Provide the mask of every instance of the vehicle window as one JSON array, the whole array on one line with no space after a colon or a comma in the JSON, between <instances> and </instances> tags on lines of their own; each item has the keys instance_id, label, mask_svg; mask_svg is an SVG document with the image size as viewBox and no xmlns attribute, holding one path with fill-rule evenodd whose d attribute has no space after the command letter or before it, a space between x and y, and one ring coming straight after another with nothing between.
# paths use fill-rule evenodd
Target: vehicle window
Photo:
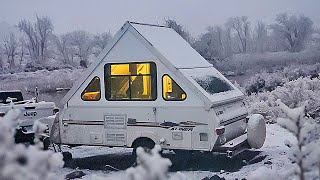
<instances>
[{"instance_id":1,"label":"vehicle window","mask_svg":"<svg viewBox=\"0 0 320 180\"><path fill-rule=\"evenodd\" d=\"M157 92L156 91L157 87L156 78L156 65L152 61L147 63L137 63L115 64L106 64L105 69L105 74L106 78L105 78L106 100L125 100L129 101L142 100L155 100L157 96Z\"/></svg>"},{"instance_id":2,"label":"vehicle window","mask_svg":"<svg viewBox=\"0 0 320 180\"><path fill-rule=\"evenodd\" d=\"M204 78L194 78L194 79L204 90L210 94L214 94L222 92L224 92L232 90L232 88L228 83L221 79L214 76L208 76Z\"/></svg>"},{"instance_id":3,"label":"vehicle window","mask_svg":"<svg viewBox=\"0 0 320 180\"><path fill-rule=\"evenodd\" d=\"M13 100L11 101L16 102L23 101L23 97L21 92L19 91L2 91L4 92L0 92L0 103L4 103L4 104L8 103L7 100L8 98L12 98Z\"/></svg>"},{"instance_id":4,"label":"vehicle window","mask_svg":"<svg viewBox=\"0 0 320 180\"><path fill-rule=\"evenodd\" d=\"M168 75L164 75L162 79L163 83L163 98L168 101L182 101L186 99L186 94L182 88Z\"/></svg>"},{"instance_id":5,"label":"vehicle window","mask_svg":"<svg viewBox=\"0 0 320 180\"><path fill-rule=\"evenodd\" d=\"M97 77L94 77L82 93L81 96L82 100L87 101L99 101L101 97L101 91L100 82L100 78L96 76Z\"/></svg>"}]
</instances>

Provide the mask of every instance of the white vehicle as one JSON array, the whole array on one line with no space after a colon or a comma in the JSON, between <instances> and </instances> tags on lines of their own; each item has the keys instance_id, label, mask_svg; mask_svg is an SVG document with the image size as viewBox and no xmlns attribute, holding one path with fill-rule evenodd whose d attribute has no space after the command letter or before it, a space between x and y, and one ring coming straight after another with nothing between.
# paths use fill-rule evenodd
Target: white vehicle
<instances>
[{"instance_id":1,"label":"white vehicle","mask_svg":"<svg viewBox=\"0 0 320 180\"><path fill-rule=\"evenodd\" d=\"M32 128L35 121L40 119L44 121L43 123L50 125L54 122L47 122L44 118L51 116L58 112L58 109L53 102L46 102L44 101L38 102L36 97L30 100L24 100L22 94L20 90L14 90L12 91L0 91L0 116L4 116L11 108L20 109L21 112L18 118L16 135L15 138L16 142L32 142L34 137L33 128Z\"/></svg>"},{"instance_id":2,"label":"white vehicle","mask_svg":"<svg viewBox=\"0 0 320 180\"><path fill-rule=\"evenodd\" d=\"M63 108L55 120L51 133L50 140L58 144L106 146L111 147L141 147L151 148L158 143L163 149L176 150L190 150L227 153L230 157L247 148L259 148L263 145L266 133L264 118L260 115L255 115L250 119L243 99L245 95L229 81L209 63L204 59L182 38L172 29L164 26L152 25L130 22L126 22L115 36L112 43L107 46L62 100Z\"/></svg>"}]
</instances>

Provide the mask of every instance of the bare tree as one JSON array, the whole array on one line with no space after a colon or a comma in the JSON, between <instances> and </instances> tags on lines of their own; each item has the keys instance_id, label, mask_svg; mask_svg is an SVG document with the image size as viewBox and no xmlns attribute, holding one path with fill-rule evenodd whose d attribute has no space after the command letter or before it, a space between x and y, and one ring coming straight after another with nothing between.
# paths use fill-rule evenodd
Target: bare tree
<instances>
[{"instance_id":1,"label":"bare tree","mask_svg":"<svg viewBox=\"0 0 320 180\"><path fill-rule=\"evenodd\" d=\"M298 17L294 15L290 16L289 17L287 13L282 13L284 14L279 14L276 19L276 23L271 25L272 30L273 29L274 33L278 34L280 38L283 38L288 44L288 50L291 52L297 52L302 50L305 42L307 38L311 35L312 31L313 21L309 18L304 16L300 16Z\"/></svg>"},{"instance_id":2,"label":"bare tree","mask_svg":"<svg viewBox=\"0 0 320 180\"><path fill-rule=\"evenodd\" d=\"M248 43L250 35L250 24L248 20L248 17L244 16L240 17L238 17L230 18L228 22L228 23L232 29L234 29L238 38L240 42L240 46L239 48L240 52L247 52Z\"/></svg>"},{"instance_id":3,"label":"bare tree","mask_svg":"<svg viewBox=\"0 0 320 180\"><path fill-rule=\"evenodd\" d=\"M47 17L38 17L37 15L36 21L35 23L31 23L30 21L25 20L21 20L18 24L19 29L27 36L28 40L27 47L28 47L32 57L36 62L40 62L40 60L44 61L45 59L45 52L47 48L48 38L50 34L51 34L53 30L53 26L51 20Z\"/></svg>"},{"instance_id":4,"label":"bare tree","mask_svg":"<svg viewBox=\"0 0 320 180\"><path fill-rule=\"evenodd\" d=\"M12 33L10 33L9 36L6 37L3 43L5 49L5 53L7 56L7 60L9 64L10 69L15 67L14 57L15 57L16 50L18 46L18 43L16 38L14 34Z\"/></svg>"},{"instance_id":5,"label":"bare tree","mask_svg":"<svg viewBox=\"0 0 320 180\"><path fill-rule=\"evenodd\" d=\"M37 19L35 24L36 28L36 33L37 31L40 47L39 45L40 51L40 56L42 61L46 60L45 59L45 51L47 48L48 36L51 35L51 34L53 30L53 25L51 21L52 20L47 17L38 17L37 15Z\"/></svg>"},{"instance_id":6,"label":"bare tree","mask_svg":"<svg viewBox=\"0 0 320 180\"><path fill-rule=\"evenodd\" d=\"M314 46L318 49L316 50L320 50L320 29L316 29L314 32L313 36Z\"/></svg>"},{"instance_id":7,"label":"bare tree","mask_svg":"<svg viewBox=\"0 0 320 180\"><path fill-rule=\"evenodd\" d=\"M27 46L29 48L29 52L31 56L33 59L34 60L38 62L39 60L39 42L37 34L35 29L33 25L30 21L25 20L21 20L18 24L19 29L26 35L28 39Z\"/></svg>"},{"instance_id":8,"label":"bare tree","mask_svg":"<svg viewBox=\"0 0 320 180\"><path fill-rule=\"evenodd\" d=\"M206 33L201 35L199 40L196 41L193 45L196 50L206 59L209 61L213 61L220 60L224 59L226 55L225 51L224 42L225 33L223 29L219 26L214 26L216 27L208 27Z\"/></svg>"},{"instance_id":9,"label":"bare tree","mask_svg":"<svg viewBox=\"0 0 320 180\"><path fill-rule=\"evenodd\" d=\"M19 40L20 46L20 58L19 63L21 67L21 63L22 64L25 53L26 47L26 42L24 38L22 36Z\"/></svg>"},{"instance_id":10,"label":"bare tree","mask_svg":"<svg viewBox=\"0 0 320 180\"><path fill-rule=\"evenodd\" d=\"M190 44L192 44L192 38L190 34L182 25L178 24L175 20L169 19L165 19L165 25L173 29L184 39Z\"/></svg>"},{"instance_id":11,"label":"bare tree","mask_svg":"<svg viewBox=\"0 0 320 180\"><path fill-rule=\"evenodd\" d=\"M62 58L63 62L66 64L72 64L73 60L74 51L72 46L71 45L71 40L70 35L66 34L65 34L58 36L54 36L54 42L58 53Z\"/></svg>"},{"instance_id":12,"label":"bare tree","mask_svg":"<svg viewBox=\"0 0 320 180\"><path fill-rule=\"evenodd\" d=\"M259 21L256 26L255 29L255 48L256 52L262 53L265 52L266 48L266 45L268 36L267 27L265 23L261 21Z\"/></svg>"},{"instance_id":13,"label":"bare tree","mask_svg":"<svg viewBox=\"0 0 320 180\"><path fill-rule=\"evenodd\" d=\"M0 50L0 70L2 70L3 66L2 53Z\"/></svg>"},{"instance_id":14,"label":"bare tree","mask_svg":"<svg viewBox=\"0 0 320 180\"><path fill-rule=\"evenodd\" d=\"M74 31L70 33L67 35L71 37L70 38L71 45L75 46L80 59L80 65L84 67L87 67L88 63L88 59L92 49L93 44L92 43L92 38L90 34L88 32L84 31Z\"/></svg>"},{"instance_id":15,"label":"bare tree","mask_svg":"<svg viewBox=\"0 0 320 180\"><path fill-rule=\"evenodd\" d=\"M100 53L110 41L112 38L112 36L110 32L105 32L107 33L98 34L93 37L93 46L95 46L99 48L99 53L96 53L96 55Z\"/></svg>"}]
</instances>

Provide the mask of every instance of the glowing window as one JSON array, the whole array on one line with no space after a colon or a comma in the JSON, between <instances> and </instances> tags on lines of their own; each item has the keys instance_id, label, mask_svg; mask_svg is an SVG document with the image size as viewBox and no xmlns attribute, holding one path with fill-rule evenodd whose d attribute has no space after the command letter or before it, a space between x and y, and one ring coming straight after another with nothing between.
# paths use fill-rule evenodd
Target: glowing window
<instances>
[{"instance_id":1,"label":"glowing window","mask_svg":"<svg viewBox=\"0 0 320 180\"><path fill-rule=\"evenodd\" d=\"M182 88L168 75L164 75L162 79L163 83L163 96L164 100L171 101L182 101L186 99L186 94Z\"/></svg>"},{"instance_id":2,"label":"glowing window","mask_svg":"<svg viewBox=\"0 0 320 180\"><path fill-rule=\"evenodd\" d=\"M100 78L96 76L96 77L93 78L88 85L81 94L81 96L82 100L87 101L99 101L101 97L101 95Z\"/></svg>"},{"instance_id":3,"label":"glowing window","mask_svg":"<svg viewBox=\"0 0 320 180\"><path fill-rule=\"evenodd\" d=\"M106 99L109 100L126 100L130 101L139 100L155 100L157 96L156 87L157 83L156 82L156 67L155 63L150 62L148 63L137 63L115 64L106 64L105 69L105 73L106 79L105 77Z\"/></svg>"}]
</instances>

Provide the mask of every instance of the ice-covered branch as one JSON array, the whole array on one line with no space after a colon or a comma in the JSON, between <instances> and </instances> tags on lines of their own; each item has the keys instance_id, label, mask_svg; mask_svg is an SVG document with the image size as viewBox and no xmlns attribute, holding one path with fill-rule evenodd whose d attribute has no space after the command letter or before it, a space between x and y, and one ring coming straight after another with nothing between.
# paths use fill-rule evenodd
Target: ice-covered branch
<instances>
[{"instance_id":1,"label":"ice-covered branch","mask_svg":"<svg viewBox=\"0 0 320 180\"><path fill-rule=\"evenodd\" d=\"M49 151L44 151L35 146L26 146L22 144L15 144L14 139L15 127L15 123L19 115L19 110L15 109L11 109L2 119L0 116L0 175L0 179L8 179L12 180L29 179L40 179L47 180L64 179L56 175L54 171L62 167L64 163L62 159L62 155L60 154Z\"/></svg>"}]
</instances>

